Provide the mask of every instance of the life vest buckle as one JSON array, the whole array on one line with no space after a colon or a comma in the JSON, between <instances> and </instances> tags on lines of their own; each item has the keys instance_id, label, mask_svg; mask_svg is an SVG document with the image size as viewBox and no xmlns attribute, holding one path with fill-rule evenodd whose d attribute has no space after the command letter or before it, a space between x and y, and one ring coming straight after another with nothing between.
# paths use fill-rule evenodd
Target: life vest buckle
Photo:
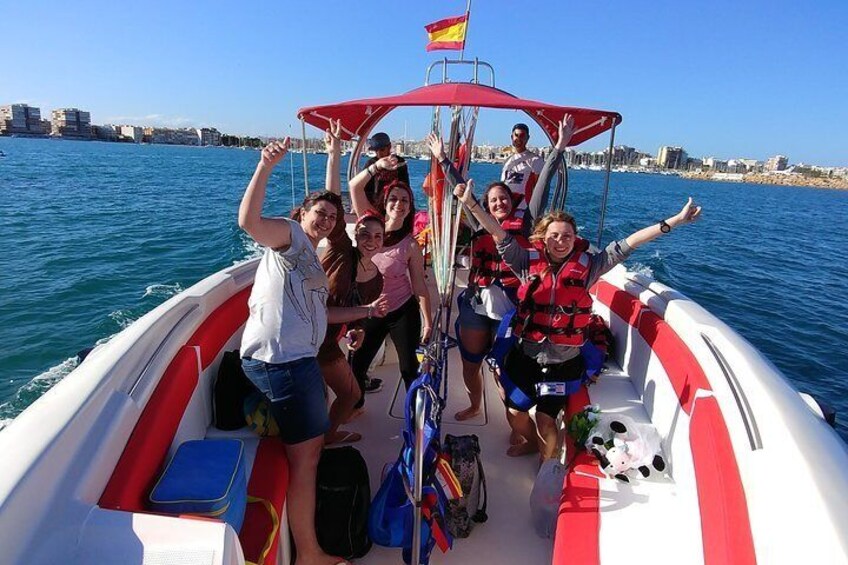
<instances>
[{"instance_id":1,"label":"life vest buckle","mask_svg":"<svg viewBox=\"0 0 848 565\"><path fill-rule=\"evenodd\" d=\"M566 383L564 382L540 382L535 385L537 396L566 396L568 395ZM547 372L547 367L543 368L543 372Z\"/></svg>"}]
</instances>

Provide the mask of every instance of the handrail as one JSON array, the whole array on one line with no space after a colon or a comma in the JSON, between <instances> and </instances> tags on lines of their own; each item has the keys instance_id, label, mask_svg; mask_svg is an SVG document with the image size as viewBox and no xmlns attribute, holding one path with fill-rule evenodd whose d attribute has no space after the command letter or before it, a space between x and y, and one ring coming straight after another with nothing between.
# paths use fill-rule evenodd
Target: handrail
<instances>
[{"instance_id":1,"label":"handrail","mask_svg":"<svg viewBox=\"0 0 848 565\"><path fill-rule=\"evenodd\" d=\"M762 441L758 426L749 402L740 384L736 375L722 353L709 337L705 334L701 332L701 337L717 362L730 388L736 402L741 417L747 433L752 452L763 448Z\"/></svg>"},{"instance_id":2,"label":"handrail","mask_svg":"<svg viewBox=\"0 0 848 565\"><path fill-rule=\"evenodd\" d=\"M151 365L165 345L170 339L173 334L178 330L189 315L199 308L199 304L195 303L187 310L171 328L157 346L146 362L138 376L130 388L128 395L132 398L136 390L146 375Z\"/></svg>"},{"instance_id":3,"label":"handrail","mask_svg":"<svg viewBox=\"0 0 848 565\"><path fill-rule=\"evenodd\" d=\"M476 58L472 61L462 60L449 60L445 58L440 61L435 61L428 66L425 77L425 86L430 86L430 76L433 69L441 64L442 68L442 83L450 82L447 73L448 65L473 65L473 78L471 82L475 84L480 84L479 79L479 67L482 66L486 68L490 71L490 76L491 82L488 86L495 87L495 73L492 65Z\"/></svg>"}]
</instances>

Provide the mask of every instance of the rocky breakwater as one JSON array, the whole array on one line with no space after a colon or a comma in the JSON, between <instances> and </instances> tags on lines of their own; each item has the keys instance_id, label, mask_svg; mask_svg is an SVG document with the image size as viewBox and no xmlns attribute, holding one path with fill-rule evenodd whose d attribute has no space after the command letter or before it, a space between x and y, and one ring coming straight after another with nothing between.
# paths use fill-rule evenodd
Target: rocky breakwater
<instances>
[{"instance_id":1,"label":"rocky breakwater","mask_svg":"<svg viewBox=\"0 0 848 565\"><path fill-rule=\"evenodd\" d=\"M697 180L723 181L730 180L746 183L788 186L798 186L844 190L848 190L848 178L836 177L817 177L794 173L748 173L732 179L724 178L724 175L708 172L683 172L680 177Z\"/></svg>"}]
</instances>

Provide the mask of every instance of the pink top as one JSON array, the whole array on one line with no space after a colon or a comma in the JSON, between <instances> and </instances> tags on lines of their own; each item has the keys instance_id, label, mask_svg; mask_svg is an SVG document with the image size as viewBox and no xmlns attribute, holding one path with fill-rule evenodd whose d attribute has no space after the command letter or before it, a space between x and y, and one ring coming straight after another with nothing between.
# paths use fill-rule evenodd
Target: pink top
<instances>
[{"instance_id":1,"label":"pink top","mask_svg":"<svg viewBox=\"0 0 848 565\"><path fill-rule=\"evenodd\" d=\"M410 248L413 240L410 234L394 245L386 248L381 252L375 255L372 260L383 276L383 291L387 298L389 311L393 312L405 304L413 294L412 287L408 272L408 268L410 257Z\"/></svg>"}]
</instances>

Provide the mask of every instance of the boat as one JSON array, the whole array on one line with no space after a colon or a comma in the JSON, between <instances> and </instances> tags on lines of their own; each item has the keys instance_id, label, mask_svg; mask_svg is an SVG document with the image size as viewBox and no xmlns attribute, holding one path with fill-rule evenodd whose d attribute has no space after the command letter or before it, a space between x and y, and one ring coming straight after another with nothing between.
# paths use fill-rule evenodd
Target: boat
<instances>
[{"instance_id":1,"label":"boat","mask_svg":"<svg viewBox=\"0 0 848 565\"><path fill-rule=\"evenodd\" d=\"M539 460L506 457L508 426L492 378L486 376L483 414L461 423L448 416L465 403L456 348L445 356L447 398L442 433L478 435L488 484L488 521L477 525L469 538L455 540L452 551L432 554L432 563L702 563L711 564L790 563L845 563L848 559L848 451L813 398L799 394L775 366L741 336L682 293L619 264L591 289L595 310L613 333L613 352L598 383L570 397L569 415L592 403L604 413L623 414L658 431L668 466L668 480L622 482L606 475L588 452L573 454L563 484L553 541L538 537L531 523L529 499ZM291 562L285 502L288 485L284 448L275 438L261 438L246 428L225 433L213 425L212 386L224 352L239 348L257 258L220 271L166 301L96 349L70 374L18 416L0 435L0 560L4 563L181 563L241 564L266 550L265 564ZM282 518L277 530L262 508L249 506L241 532L218 520L151 513L147 501L152 483L178 446L187 440L222 437L243 439L247 456L248 493L271 502ZM404 94L301 109L300 118L324 131L328 118L341 119L349 138L357 139L347 174L355 174L367 134L395 107L498 108L524 111L551 138L562 115L570 112L578 122L573 145L609 131L612 135L622 116L614 112L565 107L520 98L477 81L428 84ZM372 492L378 489L382 465L397 458L406 402L390 347L375 375L397 386L368 397L368 410L349 427L364 434L357 446L369 462ZM375 546L359 563L400 563L400 550ZM436 304L443 302L437 264L430 275ZM459 266L453 285L462 288L467 272ZM457 137L452 135L451 154L457 156ZM440 327L452 327L447 313Z\"/></svg>"}]
</instances>

